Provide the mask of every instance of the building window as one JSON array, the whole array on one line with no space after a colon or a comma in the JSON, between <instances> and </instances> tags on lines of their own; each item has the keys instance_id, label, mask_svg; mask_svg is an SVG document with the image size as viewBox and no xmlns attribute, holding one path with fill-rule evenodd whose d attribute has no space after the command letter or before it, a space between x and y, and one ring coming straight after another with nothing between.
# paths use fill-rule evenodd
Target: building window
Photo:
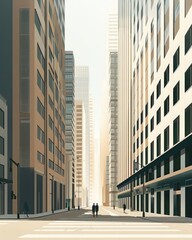
<instances>
[{"instance_id":1,"label":"building window","mask_svg":"<svg viewBox=\"0 0 192 240\"><path fill-rule=\"evenodd\" d=\"M137 131L139 128L139 118L137 121Z\"/></svg>"},{"instance_id":2,"label":"building window","mask_svg":"<svg viewBox=\"0 0 192 240\"><path fill-rule=\"evenodd\" d=\"M164 131L164 151L168 150L169 148L169 125Z\"/></svg>"},{"instance_id":3,"label":"building window","mask_svg":"<svg viewBox=\"0 0 192 240\"><path fill-rule=\"evenodd\" d=\"M180 49L179 46L175 53L173 57L173 72L175 72L175 71L179 65L180 63Z\"/></svg>"},{"instance_id":4,"label":"building window","mask_svg":"<svg viewBox=\"0 0 192 240\"><path fill-rule=\"evenodd\" d=\"M40 48L38 44L37 47L37 57L43 69L44 69L45 65L45 60L42 53Z\"/></svg>"},{"instance_id":5,"label":"building window","mask_svg":"<svg viewBox=\"0 0 192 240\"><path fill-rule=\"evenodd\" d=\"M137 148L139 148L139 136L137 139Z\"/></svg>"},{"instance_id":6,"label":"building window","mask_svg":"<svg viewBox=\"0 0 192 240\"><path fill-rule=\"evenodd\" d=\"M180 83L178 82L173 89L173 105L174 105L179 101L180 97Z\"/></svg>"},{"instance_id":7,"label":"building window","mask_svg":"<svg viewBox=\"0 0 192 240\"><path fill-rule=\"evenodd\" d=\"M148 147L146 147L145 150L145 163L147 166L148 162Z\"/></svg>"},{"instance_id":8,"label":"building window","mask_svg":"<svg viewBox=\"0 0 192 240\"><path fill-rule=\"evenodd\" d=\"M185 74L185 93L192 85L192 63L186 71Z\"/></svg>"},{"instance_id":9,"label":"building window","mask_svg":"<svg viewBox=\"0 0 192 240\"><path fill-rule=\"evenodd\" d=\"M161 163L159 163L158 165L157 163L156 170L156 176L157 178L161 177Z\"/></svg>"},{"instance_id":10,"label":"building window","mask_svg":"<svg viewBox=\"0 0 192 240\"><path fill-rule=\"evenodd\" d=\"M173 122L173 144L177 144L175 143L179 142L180 136L180 117L178 116Z\"/></svg>"},{"instance_id":11,"label":"building window","mask_svg":"<svg viewBox=\"0 0 192 240\"><path fill-rule=\"evenodd\" d=\"M192 24L185 35L185 55L191 47L192 45Z\"/></svg>"},{"instance_id":12,"label":"building window","mask_svg":"<svg viewBox=\"0 0 192 240\"><path fill-rule=\"evenodd\" d=\"M54 108L54 104L50 96L49 97L49 105L53 111Z\"/></svg>"},{"instance_id":13,"label":"building window","mask_svg":"<svg viewBox=\"0 0 192 240\"><path fill-rule=\"evenodd\" d=\"M5 154L4 145L5 145L4 142L4 138L2 137L0 137L0 155L4 155Z\"/></svg>"},{"instance_id":14,"label":"building window","mask_svg":"<svg viewBox=\"0 0 192 240\"><path fill-rule=\"evenodd\" d=\"M149 116L148 115L148 102L145 106L145 117Z\"/></svg>"},{"instance_id":15,"label":"building window","mask_svg":"<svg viewBox=\"0 0 192 240\"><path fill-rule=\"evenodd\" d=\"M4 128L4 123L5 125L4 120L4 112L1 108L0 110L0 127Z\"/></svg>"},{"instance_id":16,"label":"building window","mask_svg":"<svg viewBox=\"0 0 192 240\"><path fill-rule=\"evenodd\" d=\"M158 148L156 149L157 151L157 158L161 153L161 135L158 135L156 143L157 143L156 147Z\"/></svg>"},{"instance_id":17,"label":"building window","mask_svg":"<svg viewBox=\"0 0 192 240\"><path fill-rule=\"evenodd\" d=\"M154 142L155 141L151 142L150 146L151 152L151 161L155 160L154 159Z\"/></svg>"},{"instance_id":18,"label":"building window","mask_svg":"<svg viewBox=\"0 0 192 240\"><path fill-rule=\"evenodd\" d=\"M36 11L35 9L35 24L40 36L41 36L42 29L40 20Z\"/></svg>"},{"instance_id":19,"label":"building window","mask_svg":"<svg viewBox=\"0 0 192 240\"><path fill-rule=\"evenodd\" d=\"M140 115L140 122L142 125L143 121L143 110Z\"/></svg>"},{"instance_id":20,"label":"building window","mask_svg":"<svg viewBox=\"0 0 192 240\"><path fill-rule=\"evenodd\" d=\"M54 92L54 79L51 73L50 72L49 70L49 86L52 92Z\"/></svg>"},{"instance_id":21,"label":"building window","mask_svg":"<svg viewBox=\"0 0 192 240\"><path fill-rule=\"evenodd\" d=\"M43 154L38 151L37 152L37 160L42 164L46 163L45 162L45 156Z\"/></svg>"},{"instance_id":22,"label":"building window","mask_svg":"<svg viewBox=\"0 0 192 240\"><path fill-rule=\"evenodd\" d=\"M164 117L169 111L169 96L165 99L164 104Z\"/></svg>"},{"instance_id":23,"label":"building window","mask_svg":"<svg viewBox=\"0 0 192 240\"><path fill-rule=\"evenodd\" d=\"M143 132L141 132L140 141L142 145L143 143Z\"/></svg>"},{"instance_id":24,"label":"building window","mask_svg":"<svg viewBox=\"0 0 192 240\"><path fill-rule=\"evenodd\" d=\"M158 99L161 93L161 80L160 80L157 85L156 90L156 98Z\"/></svg>"},{"instance_id":25,"label":"building window","mask_svg":"<svg viewBox=\"0 0 192 240\"><path fill-rule=\"evenodd\" d=\"M133 136L135 136L135 125L133 128Z\"/></svg>"},{"instance_id":26,"label":"building window","mask_svg":"<svg viewBox=\"0 0 192 240\"><path fill-rule=\"evenodd\" d=\"M43 78L42 79L41 75L37 69L37 84L43 95L45 94L45 86Z\"/></svg>"},{"instance_id":27,"label":"building window","mask_svg":"<svg viewBox=\"0 0 192 240\"><path fill-rule=\"evenodd\" d=\"M52 131L53 129L54 124L52 119L49 114L49 126L51 129Z\"/></svg>"},{"instance_id":28,"label":"building window","mask_svg":"<svg viewBox=\"0 0 192 240\"><path fill-rule=\"evenodd\" d=\"M49 151L54 154L54 144L52 140L50 138L49 140Z\"/></svg>"},{"instance_id":29,"label":"building window","mask_svg":"<svg viewBox=\"0 0 192 240\"><path fill-rule=\"evenodd\" d=\"M43 105L39 99L38 97L37 100L37 110L43 119L44 119L45 115L45 109Z\"/></svg>"},{"instance_id":30,"label":"building window","mask_svg":"<svg viewBox=\"0 0 192 240\"><path fill-rule=\"evenodd\" d=\"M191 122L192 116L192 104L190 104L185 110L185 136L186 136L192 132L192 120Z\"/></svg>"},{"instance_id":31,"label":"building window","mask_svg":"<svg viewBox=\"0 0 192 240\"><path fill-rule=\"evenodd\" d=\"M135 153L135 142L133 145L133 153Z\"/></svg>"},{"instance_id":32,"label":"building window","mask_svg":"<svg viewBox=\"0 0 192 240\"><path fill-rule=\"evenodd\" d=\"M170 173L170 162L169 157L168 159L164 161L164 175L166 175Z\"/></svg>"},{"instance_id":33,"label":"building window","mask_svg":"<svg viewBox=\"0 0 192 240\"><path fill-rule=\"evenodd\" d=\"M164 87L168 84L169 80L169 65L168 65L164 73Z\"/></svg>"},{"instance_id":34,"label":"building window","mask_svg":"<svg viewBox=\"0 0 192 240\"><path fill-rule=\"evenodd\" d=\"M43 130L38 126L37 127L37 137L44 145L45 141L45 134Z\"/></svg>"},{"instance_id":35,"label":"building window","mask_svg":"<svg viewBox=\"0 0 192 240\"><path fill-rule=\"evenodd\" d=\"M173 156L173 170L176 171L180 170L181 168L181 162L180 153L179 153Z\"/></svg>"},{"instance_id":36,"label":"building window","mask_svg":"<svg viewBox=\"0 0 192 240\"><path fill-rule=\"evenodd\" d=\"M161 121L161 108L159 108L156 114L156 124L158 125Z\"/></svg>"},{"instance_id":37,"label":"building window","mask_svg":"<svg viewBox=\"0 0 192 240\"><path fill-rule=\"evenodd\" d=\"M145 139L149 138L148 137L148 124L145 128Z\"/></svg>"},{"instance_id":38,"label":"building window","mask_svg":"<svg viewBox=\"0 0 192 240\"><path fill-rule=\"evenodd\" d=\"M150 123L151 128L150 129L151 133L154 129L154 117L152 117Z\"/></svg>"},{"instance_id":39,"label":"building window","mask_svg":"<svg viewBox=\"0 0 192 240\"><path fill-rule=\"evenodd\" d=\"M186 16L192 5L192 1L190 0L185 0L185 16Z\"/></svg>"},{"instance_id":40,"label":"building window","mask_svg":"<svg viewBox=\"0 0 192 240\"><path fill-rule=\"evenodd\" d=\"M153 107L154 103L154 94L153 92L150 98L151 100L151 109Z\"/></svg>"},{"instance_id":41,"label":"building window","mask_svg":"<svg viewBox=\"0 0 192 240\"><path fill-rule=\"evenodd\" d=\"M185 167L187 167L192 165L192 146L191 145L185 148Z\"/></svg>"}]
</instances>

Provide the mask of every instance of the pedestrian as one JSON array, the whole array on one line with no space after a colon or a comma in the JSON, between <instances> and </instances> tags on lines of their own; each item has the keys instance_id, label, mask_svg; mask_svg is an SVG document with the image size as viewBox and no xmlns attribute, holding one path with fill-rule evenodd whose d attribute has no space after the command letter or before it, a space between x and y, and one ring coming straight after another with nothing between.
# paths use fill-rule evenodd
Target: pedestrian
<instances>
[{"instance_id":1,"label":"pedestrian","mask_svg":"<svg viewBox=\"0 0 192 240\"><path fill-rule=\"evenodd\" d=\"M126 207L126 204L124 202L123 206L123 210L125 214Z\"/></svg>"},{"instance_id":2,"label":"pedestrian","mask_svg":"<svg viewBox=\"0 0 192 240\"><path fill-rule=\"evenodd\" d=\"M28 215L29 209L29 207L26 201L24 204L24 213L25 213L27 217L29 217Z\"/></svg>"},{"instance_id":3,"label":"pedestrian","mask_svg":"<svg viewBox=\"0 0 192 240\"><path fill-rule=\"evenodd\" d=\"M96 216L98 216L99 207L97 202L95 208L96 212Z\"/></svg>"},{"instance_id":4,"label":"pedestrian","mask_svg":"<svg viewBox=\"0 0 192 240\"><path fill-rule=\"evenodd\" d=\"M93 217L95 217L95 213L96 209L95 203L93 203L92 207L92 211Z\"/></svg>"}]
</instances>

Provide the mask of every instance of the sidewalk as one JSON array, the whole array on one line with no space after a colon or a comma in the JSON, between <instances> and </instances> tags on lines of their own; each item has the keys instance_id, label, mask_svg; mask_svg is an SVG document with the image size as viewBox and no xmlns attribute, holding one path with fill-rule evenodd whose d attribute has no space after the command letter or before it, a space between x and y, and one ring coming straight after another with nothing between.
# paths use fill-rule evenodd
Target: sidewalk
<instances>
[{"instance_id":1,"label":"sidewalk","mask_svg":"<svg viewBox=\"0 0 192 240\"><path fill-rule=\"evenodd\" d=\"M192 218L183 217L177 216L172 216L160 214L152 213L145 212L145 217L143 218L143 212L139 211L131 211L128 209L126 209L125 213L124 213L122 208L115 207L115 211L113 208L114 207L106 207L107 209L108 210L114 213L118 213L119 216L133 217L140 218L144 219L147 221L161 222L178 223L192 223Z\"/></svg>"},{"instance_id":2,"label":"sidewalk","mask_svg":"<svg viewBox=\"0 0 192 240\"><path fill-rule=\"evenodd\" d=\"M32 219L41 217L46 216L52 215L65 212L68 212L68 209L63 209L59 210L55 210L53 214L52 211L42 213L36 214L28 214L29 217L26 216L26 214L20 214L20 219ZM5 215L0 215L0 220L7 220L5 219L14 220L20 220L18 219L17 218L17 214L9 214ZM70 211L74 210L75 209L71 209Z\"/></svg>"}]
</instances>

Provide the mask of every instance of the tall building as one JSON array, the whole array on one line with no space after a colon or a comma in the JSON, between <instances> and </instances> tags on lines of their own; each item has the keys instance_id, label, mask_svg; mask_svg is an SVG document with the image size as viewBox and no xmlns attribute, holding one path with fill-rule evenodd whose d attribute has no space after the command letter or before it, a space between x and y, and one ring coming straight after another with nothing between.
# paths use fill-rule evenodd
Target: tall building
<instances>
[{"instance_id":1,"label":"tall building","mask_svg":"<svg viewBox=\"0 0 192 240\"><path fill-rule=\"evenodd\" d=\"M6 101L0 94L0 215L3 214L7 214L8 212L8 188L7 184L10 183L12 182L8 180L8 158L7 154L8 140L7 135L8 137L7 118L7 106Z\"/></svg>"},{"instance_id":2,"label":"tall building","mask_svg":"<svg viewBox=\"0 0 192 240\"><path fill-rule=\"evenodd\" d=\"M11 200L11 190L17 194L17 185L16 170L13 165L12 175L13 183L9 188L8 194L9 204L9 213L14 213L17 211L23 212L23 207L26 201L31 213L38 213L65 208L65 187L66 183L65 174L65 101L64 60L65 46L63 30L60 23L60 12L64 13L63 5L57 4L65 1L53 1L45 0L23 1L3 0L1 4L0 12L1 18L0 28L3 32L4 26L3 22L7 22L9 31L5 31L2 39L0 63L1 63L0 78L1 93L7 99L8 111L8 159L12 158L15 162L20 164L20 209L16 209L16 201Z\"/></svg>"},{"instance_id":3,"label":"tall building","mask_svg":"<svg viewBox=\"0 0 192 240\"><path fill-rule=\"evenodd\" d=\"M86 177L85 173L86 169L86 123L86 117L83 102L79 100L75 101L75 206L81 207L85 207L87 203L86 186Z\"/></svg>"},{"instance_id":4,"label":"tall building","mask_svg":"<svg viewBox=\"0 0 192 240\"><path fill-rule=\"evenodd\" d=\"M109 170L108 168L109 174L109 205L112 206L117 206L118 203L117 198L117 162L117 140L118 128L117 130L118 125L117 121L118 109L118 95L117 97L118 91L118 48L118 18L117 14L110 14L109 16L108 37L109 65L109 161L108 159L109 163L108 162Z\"/></svg>"},{"instance_id":5,"label":"tall building","mask_svg":"<svg viewBox=\"0 0 192 240\"><path fill-rule=\"evenodd\" d=\"M68 166L67 171L67 184L66 189L67 187L66 193L67 191L68 205L70 207L74 207L75 203L74 201L75 195L75 152L74 145L75 137L74 133L75 129L74 123L75 105L75 94L74 89L75 85L74 66L75 65L73 52L69 51L65 51L65 78L66 100L66 109L65 124L66 122L65 131L65 143L67 163Z\"/></svg>"},{"instance_id":6,"label":"tall building","mask_svg":"<svg viewBox=\"0 0 192 240\"><path fill-rule=\"evenodd\" d=\"M132 51L129 58L132 59L132 66L128 65L127 71L131 72L131 90L132 94L130 122L131 155L129 161L132 161L132 175L123 176L119 181L118 189L119 191L119 202L129 202L132 198L131 208L148 212L187 217L192 217L192 209L190 199L192 191L191 179L192 169L192 102L191 98L192 90L192 78L191 71L192 67L191 50L192 43L191 32L192 2L187 0L183 1L176 0L172 1L166 0L162 1L125 1L130 12L127 17L126 22L130 23L131 28L127 28L129 40ZM119 13L124 11L121 4L124 1L119 1ZM119 53L119 59L124 54ZM125 19L120 14L119 18ZM122 117L122 121L127 120Z\"/></svg>"},{"instance_id":7,"label":"tall building","mask_svg":"<svg viewBox=\"0 0 192 240\"><path fill-rule=\"evenodd\" d=\"M86 136L85 140L86 144L85 161L85 169L86 189L86 197L87 201L86 202L86 206L91 205L90 201L89 203L90 184L89 180L90 172L90 125L89 127L90 121L90 115L89 98L90 100L89 91L89 70L87 66L76 66L75 71L75 100L80 101L78 100L82 101L83 107L85 112L86 130Z\"/></svg>"},{"instance_id":8,"label":"tall building","mask_svg":"<svg viewBox=\"0 0 192 240\"><path fill-rule=\"evenodd\" d=\"M90 186L88 195L89 201L90 205L91 204L95 202L95 162L94 149L95 151L94 144L94 107L93 100L94 99L90 98L89 103L89 123L90 129L89 127L90 137L90 155L89 174L89 186Z\"/></svg>"}]
</instances>

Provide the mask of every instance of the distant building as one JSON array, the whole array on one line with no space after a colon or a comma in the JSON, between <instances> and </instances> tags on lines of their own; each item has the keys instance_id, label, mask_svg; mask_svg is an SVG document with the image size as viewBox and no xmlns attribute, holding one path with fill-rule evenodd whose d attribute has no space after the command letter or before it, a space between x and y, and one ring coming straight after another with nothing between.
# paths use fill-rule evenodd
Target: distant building
<instances>
[{"instance_id":1,"label":"distant building","mask_svg":"<svg viewBox=\"0 0 192 240\"><path fill-rule=\"evenodd\" d=\"M67 191L67 202L68 206L73 207L74 207L75 203L74 204L75 192L75 144L74 146L75 138L75 132L74 134L75 128L74 118L75 116L75 67L74 56L72 51L66 51L65 54L65 78L66 100L66 109L65 124L66 122L65 131L65 135L66 139L65 142L66 154L67 154L66 158L67 166L68 166L67 173L67 187L66 185Z\"/></svg>"},{"instance_id":2,"label":"distant building","mask_svg":"<svg viewBox=\"0 0 192 240\"><path fill-rule=\"evenodd\" d=\"M120 127L118 138L119 150L118 156L119 166L118 188L119 192L118 196L120 205L125 202L130 209L174 216L192 217L192 207L191 203L192 187L192 89L192 62L191 53L192 40L191 36L192 30L191 24L192 12L192 1L167 0L163 1L139 1L119 0L119 84L118 88L119 92L119 110L118 119ZM123 74L127 74L127 78L123 78ZM123 128L123 123L128 124Z\"/></svg>"},{"instance_id":3,"label":"distant building","mask_svg":"<svg viewBox=\"0 0 192 240\"><path fill-rule=\"evenodd\" d=\"M111 14L109 15L108 38L108 44L109 72L109 165L108 163L109 169L108 168L109 174L109 205L112 206L116 206L118 205L117 196L117 171L118 167L117 160L117 144L118 124L117 120L118 116L118 18L117 14Z\"/></svg>"},{"instance_id":4,"label":"distant building","mask_svg":"<svg viewBox=\"0 0 192 240\"><path fill-rule=\"evenodd\" d=\"M9 182L7 178L8 178L8 158L7 151L8 137L7 118L7 106L6 101L0 94L0 215L3 214L7 214L8 210L8 187L7 185Z\"/></svg>"},{"instance_id":5,"label":"distant building","mask_svg":"<svg viewBox=\"0 0 192 240\"><path fill-rule=\"evenodd\" d=\"M90 124L90 109L89 102L90 98L89 87L89 68L86 66L76 66L75 71L75 100L80 101L82 101L83 107L85 112L86 130L85 128L86 136L85 140L86 144L85 161L85 172L86 186L86 190L85 192L87 201L86 202L86 206L91 205L89 201L90 185L90 178L89 180L90 172Z\"/></svg>"},{"instance_id":6,"label":"distant building","mask_svg":"<svg viewBox=\"0 0 192 240\"><path fill-rule=\"evenodd\" d=\"M75 206L78 207L85 207L87 203L86 184L86 177L85 173L86 169L86 157L85 159L86 153L86 117L83 102L79 100L80 101L75 101Z\"/></svg>"}]
</instances>

